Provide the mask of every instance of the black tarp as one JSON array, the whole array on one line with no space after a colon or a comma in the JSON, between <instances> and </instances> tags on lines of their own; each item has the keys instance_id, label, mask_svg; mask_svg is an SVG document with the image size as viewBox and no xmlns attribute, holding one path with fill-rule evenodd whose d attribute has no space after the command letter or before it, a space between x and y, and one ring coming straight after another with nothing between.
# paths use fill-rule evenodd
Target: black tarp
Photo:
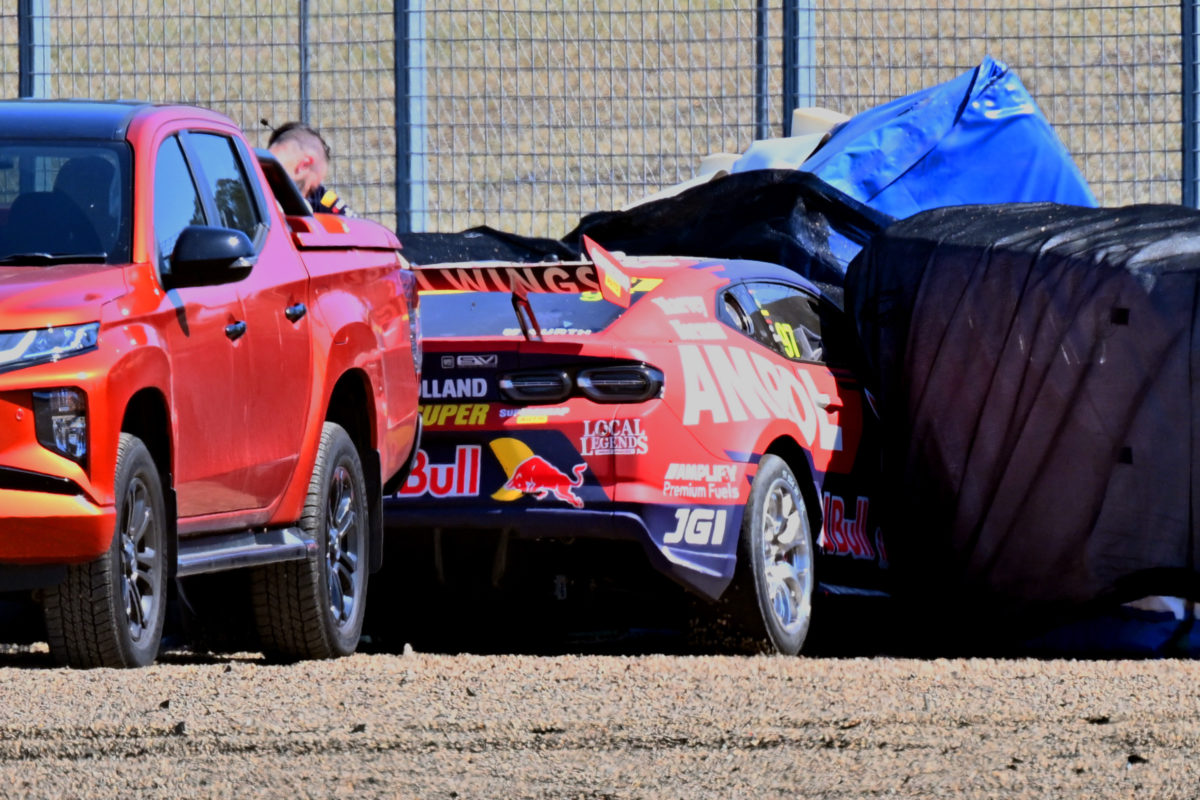
<instances>
[{"instance_id":1,"label":"black tarp","mask_svg":"<svg viewBox=\"0 0 1200 800\"><path fill-rule=\"evenodd\" d=\"M856 201L812 175L792 170L760 170L721 177L678 194L620 211L596 212L583 217L577 227L558 240L527 237L481 227L458 233L412 233L400 235L406 257L415 265L476 260L538 261L581 257L581 237L586 234L606 249L633 255L663 255L758 260L785 265L818 283L840 289L846 264L865 240L891 222L892 218Z\"/></svg>"},{"instance_id":2,"label":"black tarp","mask_svg":"<svg viewBox=\"0 0 1200 800\"><path fill-rule=\"evenodd\" d=\"M1197 597L1196 506L1200 461L1196 382L1199 378L1200 212L1171 205L1092 209L1046 203L935 209L898 222L874 239L846 272L846 302L857 318L886 432L883 453L890 555L907 589L948 609L969 608L1024 628L1074 613L1087 604L1157 594Z\"/></svg>"}]
</instances>

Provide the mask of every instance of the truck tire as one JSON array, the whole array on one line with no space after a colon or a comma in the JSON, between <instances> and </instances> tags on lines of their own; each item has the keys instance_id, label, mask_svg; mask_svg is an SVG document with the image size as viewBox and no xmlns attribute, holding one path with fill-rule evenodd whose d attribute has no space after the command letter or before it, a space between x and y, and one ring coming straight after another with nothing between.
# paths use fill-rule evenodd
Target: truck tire
<instances>
[{"instance_id":1,"label":"truck tire","mask_svg":"<svg viewBox=\"0 0 1200 800\"><path fill-rule=\"evenodd\" d=\"M812 526L804 495L793 472L782 458L768 453L759 463L744 513L735 576L726 601L735 622L754 649L796 655L802 648L811 624L813 595L815 586Z\"/></svg>"},{"instance_id":2,"label":"truck tire","mask_svg":"<svg viewBox=\"0 0 1200 800\"><path fill-rule=\"evenodd\" d=\"M168 531L161 479L150 452L139 438L127 433L120 434L115 475L116 524L109 550L91 562L69 566L63 583L45 592L43 610L51 654L57 663L81 668L104 667L140 667L152 663L158 654L166 610L168 560Z\"/></svg>"},{"instance_id":3,"label":"truck tire","mask_svg":"<svg viewBox=\"0 0 1200 800\"><path fill-rule=\"evenodd\" d=\"M316 542L316 552L304 560L272 564L257 569L251 583L256 622L265 654L276 659L336 658L354 653L360 638L364 615L369 567L369 517L365 480L358 452L344 429L335 423L325 422L300 526L306 535Z\"/></svg>"}]
</instances>

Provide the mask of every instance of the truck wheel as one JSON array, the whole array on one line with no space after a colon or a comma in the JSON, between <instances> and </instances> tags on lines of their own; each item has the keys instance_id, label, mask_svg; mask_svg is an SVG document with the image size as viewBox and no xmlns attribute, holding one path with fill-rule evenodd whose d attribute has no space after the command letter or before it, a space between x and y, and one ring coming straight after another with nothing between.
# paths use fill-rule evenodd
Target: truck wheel
<instances>
[{"instance_id":1,"label":"truck wheel","mask_svg":"<svg viewBox=\"0 0 1200 800\"><path fill-rule=\"evenodd\" d=\"M150 452L139 438L127 433L120 434L115 479L117 523L109 550L91 562L69 566L65 581L45 593L43 608L51 654L58 663L78 667L137 667L151 664L158 655L166 609L167 577L167 525L161 480Z\"/></svg>"},{"instance_id":2,"label":"truck wheel","mask_svg":"<svg viewBox=\"0 0 1200 800\"><path fill-rule=\"evenodd\" d=\"M360 637L364 615L369 565L368 551L369 525L366 485L358 452L345 430L337 424L325 422L300 528L317 543L316 553L305 560L268 565L257 570L252 585L257 626L266 654L283 659L340 657L354 653Z\"/></svg>"},{"instance_id":3,"label":"truck wheel","mask_svg":"<svg viewBox=\"0 0 1200 800\"><path fill-rule=\"evenodd\" d=\"M799 652L805 641L811 623L814 576L812 528L804 497L793 473L783 459L768 453L760 462L752 485L743 520L734 582L730 589L730 608L742 630L758 647L792 655Z\"/></svg>"}]
</instances>

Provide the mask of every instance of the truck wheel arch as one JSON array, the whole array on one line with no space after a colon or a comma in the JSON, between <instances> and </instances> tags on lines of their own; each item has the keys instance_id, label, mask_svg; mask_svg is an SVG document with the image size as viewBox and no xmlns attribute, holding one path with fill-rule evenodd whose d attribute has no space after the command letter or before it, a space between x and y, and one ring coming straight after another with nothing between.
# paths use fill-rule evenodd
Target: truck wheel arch
<instances>
[{"instance_id":1,"label":"truck wheel arch","mask_svg":"<svg viewBox=\"0 0 1200 800\"><path fill-rule=\"evenodd\" d=\"M172 474L172 457L171 424L166 399L156 388L143 388L134 394L127 403L123 416L120 430L135 435L146 445L163 479L164 490L173 487Z\"/></svg>"},{"instance_id":2,"label":"truck wheel arch","mask_svg":"<svg viewBox=\"0 0 1200 800\"><path fill-rule=\"evenodd\" d=\"M382 467L375 437L377 419L373 391L369 377L362 369L351 368L339 377L330 395L325 416L326 421L336 423L346 430L358 451L365 478L370 519L369 538L370 572L376 571L382 563L383 548Z\"/></svg>"}]
</instances>

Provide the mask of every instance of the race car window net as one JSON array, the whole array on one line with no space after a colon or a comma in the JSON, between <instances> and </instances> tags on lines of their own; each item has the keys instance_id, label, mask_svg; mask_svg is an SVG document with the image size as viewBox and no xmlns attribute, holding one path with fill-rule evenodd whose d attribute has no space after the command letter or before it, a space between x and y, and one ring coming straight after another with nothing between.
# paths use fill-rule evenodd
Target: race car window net
<instances>
[{"instance_id":1,"label":"race car window net","mask_svg":"<svg viewBox=\"0 0 1200 800\"><path fill-rule=\"evenodd\" d=\"M425 337L460 337L501 336L519 338L526 336L523 326L533 320L542 336L566 336L587 335L603 331L624 313L625 309L601 299L597 291L580 294L529 293L523 297L530 317L522 320L522 310L510 294L493 292L429 291L422 293L422 311ZM635 292L631 299L636 303L646 292Z\"/></svg>"},{"instance_id":2,"label":"race car window net","mask_svg":"<svg viewBox=\"0 0 1200 800\"><path fill-rule=\"evenodd\" d=\"M36 265L67 262L72 260L113 264L126 263L131 259L132 227L132 171L129 147L123 142L49 139L36 141L0 140L0 263Z\"/></svg>"}]
</instances>

